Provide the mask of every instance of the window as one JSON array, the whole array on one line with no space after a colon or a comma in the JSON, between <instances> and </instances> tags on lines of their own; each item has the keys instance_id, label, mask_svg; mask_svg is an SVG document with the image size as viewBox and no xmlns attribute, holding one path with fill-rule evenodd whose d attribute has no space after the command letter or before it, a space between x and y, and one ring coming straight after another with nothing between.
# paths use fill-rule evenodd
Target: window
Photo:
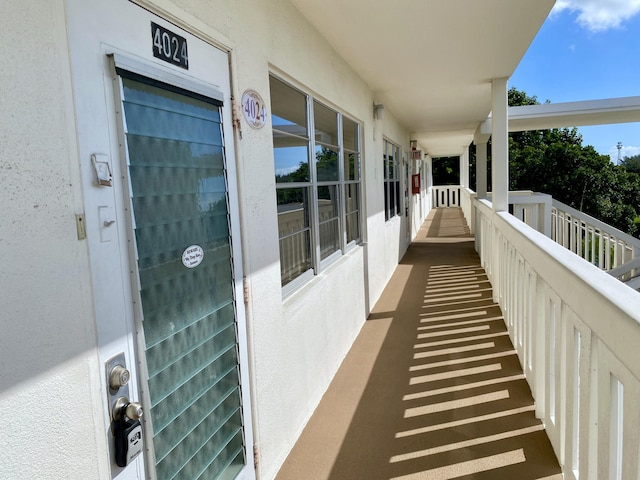
<instances>
[{"instance_id":1,"label":"window","mask_svg":"<svg viewBox=\"0 0 640 480\"><path fill-rule=\"evenodd\" d=\"M400 160L400 148L384 139L384 163L383 167L384 173L384 187L385 209L385 220L388 220L397 215L400 215L400 190L399 169L398 165Z\"/></svg>"},{"instance_id":2,"label":"window","mask_svg":"<svg viewBox=\"0 0 640 480\"><path fill-rule=\"evenodd\" d=\"M345 251L348 245L359 241L361 237L360 192L360 124L274 77L270 77L271 104L281 267L281 280L283 286L310 271L317 273L322 262Z\"/></svg>"}]
</instances>

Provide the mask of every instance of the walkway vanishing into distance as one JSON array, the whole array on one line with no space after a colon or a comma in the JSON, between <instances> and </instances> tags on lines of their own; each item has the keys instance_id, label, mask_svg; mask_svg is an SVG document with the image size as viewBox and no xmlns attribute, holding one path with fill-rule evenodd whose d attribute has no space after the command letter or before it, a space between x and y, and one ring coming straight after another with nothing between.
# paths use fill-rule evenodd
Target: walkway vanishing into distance
<instances>
[{"instance_id":1,"label":"walkway vanishing into distance","mask_svg":"<svg viewBox=\"0 0 640 480\"><path fill-rule=\"evenodd\" d=\"M473 243L460 208L440 208L432 211L393 276L300 438L280 471L277 480L363 480L498 479L541 480L562 479L560 468L542 425L535 417L532 397L504 324L500 308L493 302L491 286L475 252Z\"/></svg>"}]
</instances>

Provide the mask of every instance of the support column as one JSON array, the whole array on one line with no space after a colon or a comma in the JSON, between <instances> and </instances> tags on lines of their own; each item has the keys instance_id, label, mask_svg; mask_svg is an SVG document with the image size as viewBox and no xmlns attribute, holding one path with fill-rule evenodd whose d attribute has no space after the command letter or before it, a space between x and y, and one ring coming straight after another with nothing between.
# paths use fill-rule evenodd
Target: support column
<instances>
[{"instance_id":1,"label":"support column","mask_svg":"<svg viewBox=\"0 0 640 480\"><path fill-rule=\"evenodd\" d=\"M477 198L482 199L487 198L487 140L483 142L476 142L476 188Z\"/></svg>"},{"instance_id":2,"label":"support column","mask_svg":"<svg viewBox=\"0 0 640 480\"><path fill-rule=\"evenodd\" d=\"M497 212L504 211L508 211L509 177L508 168L508 121L507 78L492 79L492 198L493 210Z\"/></svg>"},{"instance_id":3,"label":"support column","mask_svg":"<svg viewBox=\"0 0 640 480\"><path fill-rule=\"evenodd\" d=\"M423 181L425 186L426 200L426 211L427 213L436 206L433 201L434 194L433 191L433 160L431 156L427 155L425 157L425 178L421 181Z\"/></svg>"},{"instance_id":4,"label":"support column","mask_svg":"<svg viewBox=\"0 0 640 480\"><path fill-rule=\"evenodd\" d=\"M463 153L460 157L460 185L465 188L469 188L469 152L468 147L463 147Z\"/></svg>"}]
</instances>

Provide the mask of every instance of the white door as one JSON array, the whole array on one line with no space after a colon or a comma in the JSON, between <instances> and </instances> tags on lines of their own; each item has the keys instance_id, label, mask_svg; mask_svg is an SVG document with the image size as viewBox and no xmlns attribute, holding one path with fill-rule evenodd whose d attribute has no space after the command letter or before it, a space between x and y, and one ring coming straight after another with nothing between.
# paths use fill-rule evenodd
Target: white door
<instances>
[{"instance_id":1,"label":"white door","mask_svg":"<svg viewBox=\"0 0 640 480\"><path fill-rule=\"evenodd\" d=\"M104 371L105 425L113 426L110 410L118 391L108 391L108 364L115 356L132 374L125 390L129 400L143 405L144 452L124 467L117 466L112 430L108 429L112 478L124 479L144 478L171 479L249 479L254 477L248 383L241 261L227 54L159 17L124 0L69 0L67 8L78 131L78 141L83 173L86 234L90 252L99 346Z\"/></svg>"}]
</instances>

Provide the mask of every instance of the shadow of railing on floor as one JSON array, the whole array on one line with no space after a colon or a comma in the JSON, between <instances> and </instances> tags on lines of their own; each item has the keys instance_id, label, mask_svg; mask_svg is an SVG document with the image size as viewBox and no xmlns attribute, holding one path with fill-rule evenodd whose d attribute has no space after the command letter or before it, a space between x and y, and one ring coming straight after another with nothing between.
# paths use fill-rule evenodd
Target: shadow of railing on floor
<instances>
[{"instance_id":1,"label":"shadow of railing on floor","mask_svg":"<svg viewBox=\"0 0 640 480\"><path fill-rule=\"evenodd\" d=\"M329 477L334 480L362 478L405 480L456 478L473 475L473 479L540 479L561 474L542 424L535 417L531 394L503 322L499 307L493 303L491 287L469 240L451 244L413 244L400 265L411 266L411 271L397 308L391 311L374 311L369 320L391 318L391 322L368 382Z\"/></svg>"}]
</instances>

